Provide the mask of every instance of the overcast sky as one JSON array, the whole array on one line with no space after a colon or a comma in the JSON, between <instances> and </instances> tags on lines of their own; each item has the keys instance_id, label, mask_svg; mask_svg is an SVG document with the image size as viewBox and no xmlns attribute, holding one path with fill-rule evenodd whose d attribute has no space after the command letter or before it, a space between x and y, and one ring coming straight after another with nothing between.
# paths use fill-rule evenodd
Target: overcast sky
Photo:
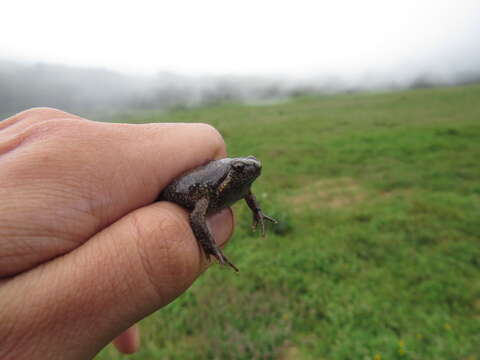
<instances>
[{"instance_id":1,"label":"overcast sky","mask_svg":"<svg viewBox=\"0 0 480 360\"><path fill-rule=\"evenodd\" d=\"M149 74L159 71L172 71L189 74L253 74L301 76L311 74L353 75L373 71L386 72L403 68L444 72L462 70L478 70L480 66L480 0L439 0L357 1L252 0L232 1L227 0L117 1L57 1L53 0L31 1L2 1L0 13L0 58L100 67L131 73Z\"/></svg>"}]
</instances>

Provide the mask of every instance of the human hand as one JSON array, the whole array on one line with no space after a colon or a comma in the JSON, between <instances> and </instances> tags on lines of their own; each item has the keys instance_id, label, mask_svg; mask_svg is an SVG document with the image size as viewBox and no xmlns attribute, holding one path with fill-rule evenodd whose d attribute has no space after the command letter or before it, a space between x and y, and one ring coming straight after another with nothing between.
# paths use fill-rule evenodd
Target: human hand
<instances>
[{"instance_id":1,"label":"human hand","mask_svg":"<svg viewBox=\"0 0 480 360\"><path fill-rule=\"evenodd\" d=\"M90 359L110 341L116 337L115 344L122 352L134 352L138 346L138 332L132 325L142 318L170 302L182 293L208 265L190 229L187 212L175 204L164 202L153 203L162 189L176 176L209 160L226 156L224 143L218 132L206 124L113 124L93 122L55 109L39 108L26 111L0 122L0 359ZM216 238L221 245L230 237L233 227L233 218L230 210L225 210L208 220Z\"/></svg>"}]
</instances>

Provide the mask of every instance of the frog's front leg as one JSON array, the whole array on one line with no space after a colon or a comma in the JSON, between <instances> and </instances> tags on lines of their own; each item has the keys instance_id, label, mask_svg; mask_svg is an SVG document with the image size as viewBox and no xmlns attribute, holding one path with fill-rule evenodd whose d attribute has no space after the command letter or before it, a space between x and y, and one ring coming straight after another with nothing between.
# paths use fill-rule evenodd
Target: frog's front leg
<instances>
[{"instance_id":1,"label":"frog's front leg","mask_svg":"<svg viewBox=\"0 0 480 360\"><path fill-rule=\"evenodd\" d=\"M222 265L230 265L235 271L239 271L237 267L231 263L218 247L216 244L212 234L207 225L206 220L206 214L209 202L207 198L203 198L198 201L190 215L190 224L194 234L201 246L208 259L212 255L217 258Z\"/></svg>"},{"instance_id":2,"label":"frog's front leg","mask_svg":"<svg viewBox=\"0 0 480 360\"><path fill-rule=\"evenodd\" d=\"M251 210L253 214L253 222L252 227L254 231L259 223L261 227L262 236L265 236L265 230L264 219L265 219L274 223L278 223L278 221L264 214L261 209L255 197L250 190L244 198L247 204Z\"/></svg>"}]
</instances>

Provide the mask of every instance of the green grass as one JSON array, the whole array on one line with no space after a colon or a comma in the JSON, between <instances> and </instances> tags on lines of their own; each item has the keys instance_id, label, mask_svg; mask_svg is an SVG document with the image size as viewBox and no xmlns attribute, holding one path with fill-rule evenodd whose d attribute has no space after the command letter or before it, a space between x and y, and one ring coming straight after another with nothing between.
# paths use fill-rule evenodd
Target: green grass
<instances>
[{"instance_id":1,"label":"green grass","mask_svg":"<svg viewBox=\"0 0 480 360\"><path fill-rule=\"evenodd\" d=\"M250 216L243 203L235 205L238 222L236 232L225 252L242 271L238 274L215 265L174 303L141 322L143 345L135 359L402 359L480 359L480 86L461 87L429 89L380 94L363 94L297 98L289 102L266 106L229 104L165 114L147 113L122 116L115 120L135 123L165 121L207 122L218 128L225 138L231 156L255 155L263 161L263 175L253 186L266 212L282 219L282 224L270 230L266 240L249 231ZM124 359L111 346L98 355L98 359Z\"/></svg>"}]
</instances>

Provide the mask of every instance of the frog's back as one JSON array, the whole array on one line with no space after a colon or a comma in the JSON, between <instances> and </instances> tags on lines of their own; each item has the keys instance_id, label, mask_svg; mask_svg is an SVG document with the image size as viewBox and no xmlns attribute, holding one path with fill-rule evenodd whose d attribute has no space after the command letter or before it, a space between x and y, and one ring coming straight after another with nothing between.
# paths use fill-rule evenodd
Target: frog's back
<instances>
[{"instance_id":1,"label":"frog's back","mask_svg":"<svg viewBox=\"0 0 480 360\"><path fill-rule=\"evenodd\" d=\"M198 201L204 197L211 197L225 177L228 171L228 162L221 160L212 161L205 165L192 170L182 175L177 178L165 188L161 195L161 199L174 202L188 209L193 209Z\"/></svg>"}]
</instances>

